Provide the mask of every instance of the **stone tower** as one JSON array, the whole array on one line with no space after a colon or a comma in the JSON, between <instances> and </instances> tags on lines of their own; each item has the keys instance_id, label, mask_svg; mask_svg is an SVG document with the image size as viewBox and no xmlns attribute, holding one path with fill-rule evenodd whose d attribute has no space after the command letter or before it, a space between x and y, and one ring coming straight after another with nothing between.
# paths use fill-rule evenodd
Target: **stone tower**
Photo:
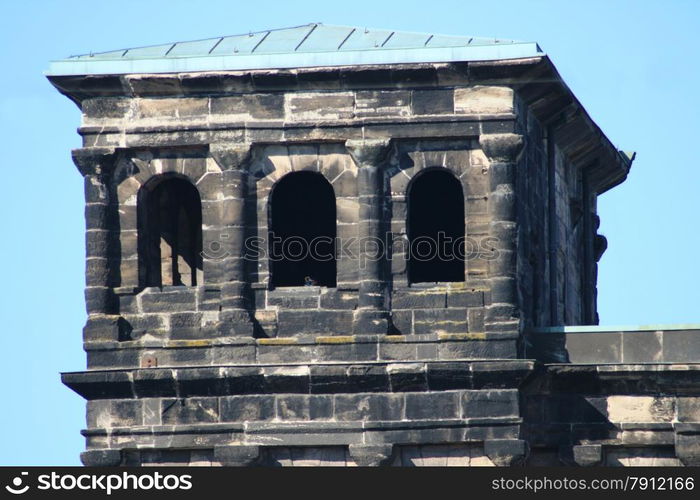
<instances>
[{"instance_id":1,"label":"stone tower","mask_svg":"<svg viewBox=\"0 0 700 500\"><path fill-rule=\"evenodd\" d=\"M597 232L596 197L626 179L632 159L614 148L565 85L547 56L533 43L421 34L313 24L294 28L74 57L51 63L48 80L81 108L83 145L72 156L86 183L86 371L62 374L65 383L87 399L87 450L81 456L86 465L183 464L261 465L290 464L517 464L556 452L558 457L596 454L565 431L554 445L540 439L549 429L532 415L563 403L548 384L547 361L568 361L564 329L543 334L545 327L596 324L596 272L606 242Z\"/></svg>"}]
</instances>

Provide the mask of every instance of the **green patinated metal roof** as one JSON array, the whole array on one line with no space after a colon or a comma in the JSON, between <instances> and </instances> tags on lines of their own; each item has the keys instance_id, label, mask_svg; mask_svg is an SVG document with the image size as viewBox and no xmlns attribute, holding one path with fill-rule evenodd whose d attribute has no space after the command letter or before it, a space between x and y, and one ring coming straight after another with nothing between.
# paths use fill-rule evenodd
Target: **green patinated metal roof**
<instances>
[{"instance_id":1,"label":"green patinated metal roof","mask_svg":"<svg viewBox=\"0 0 700 500\"><path fill-rule=\"evenodd\" d=\"M490 38L438 35L312 23L301 26L193 41L173 43L74 56L51 63L47 75L68 75L187 72L192 71L212 71L352 65L466 61L528 58L544 55L536 43Z\"/></svg>"}]
</instances>

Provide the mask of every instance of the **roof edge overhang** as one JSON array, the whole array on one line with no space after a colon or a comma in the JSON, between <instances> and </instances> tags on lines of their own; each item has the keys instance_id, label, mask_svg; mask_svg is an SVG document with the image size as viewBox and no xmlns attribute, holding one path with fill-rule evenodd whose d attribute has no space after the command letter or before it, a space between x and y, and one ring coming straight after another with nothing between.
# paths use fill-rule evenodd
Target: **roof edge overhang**
<instances>
[{"instance_id":1,"label":"roof edge overhang","mask_svg":"<svg viewBox=\"0 0 700 500\"><path fill-rule=\"evenodd\" d=\"M176 97L255 92L271 92L305 90L335 90L396 88L420 88L473 85L503 85L513 87L521 99L543 125L569 160L586 173L590 186L598 195L625 181L634 158L618 150L592 119L564 81L549 58L541 53L535 57L496 58L492 60L451 60L428 62L417 57L415 62L318 66L281 68L192 71L165 73L81 73L70 74L50 73L47 77L56 88L80 107L83 100L98 97ZM510 46L502 45L494 48L500 50Z\"/></svg>"},{"instance_id":2,"label":"roof edge overhang","mask_svg":"<svg viewBox=\"0 0 700 500\"><path fill-rule=\"evenodd\" d=\"M50 62L49 69L45 72L45 76L108 75L119 75L145 73L149 74L257 70L389 64L406 64L419 63L480 61L514 59L541 55L542 51L535 42L523 42L498 45L396 49L359 50L337 51L210 56L126 59L122 60L116 59L112 60L66 59Z\"/></svg>"},{"instance_id":3,"label":"roof edge overhang","mask_svg":"<svg viewBox=\"0 0 700 500\"><path fill-rule=\"evenodd\" d=\"M601 194L618 185L626 179L636 155L618 150L591 117L562 78L549 58L545 55L539 63L514 83L520 97L528 106L569 160L585 172L590 186L597 194Z\"/></svg>"}]
</instances>

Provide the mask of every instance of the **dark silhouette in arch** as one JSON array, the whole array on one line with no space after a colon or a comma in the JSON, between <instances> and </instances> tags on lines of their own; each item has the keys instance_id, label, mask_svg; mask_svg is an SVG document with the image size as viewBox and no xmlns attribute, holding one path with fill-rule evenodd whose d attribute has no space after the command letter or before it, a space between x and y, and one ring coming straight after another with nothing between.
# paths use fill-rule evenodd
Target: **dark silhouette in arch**
<instances>
[{"instance_id":1,"label":"dark silhouette in arch","mask_svg":"<svg viewBox=\"0 0 700 500\"><path fill-rule=\"evenodd\" d=\"M154 178L139 190L137 205L138 220L139 280L142 286L194 286L202 283L202 216L201 201L198 190L187 180L180 177L164 175Z\"/></svg>"},{"instance_id":2,"label":"dark silhouette in arch","mask_svg":"<svg viewBox=\"0 0 700 500\"><path fill-rule=\"evenodd\" d=\"M331 287L336 287L336 258L335 249L336 227L336 204L334 191L330 183L319 173L302 171L287 174L275 185L270 196L269 211L269 241L271 282L272 286L302 286L317 285Z\"/></svg>"},{"instance_id":3,"label":"dark silhouette in arch","mask_svg":"<svg viewBox=\"0 0 700 500\"><path fill-rule=\"evenodd\" d=\"M408 259L408 283L449 282L461 282L465 280L465 211L464 198L461 183L451 172L443 168L432 168L417 174L411 182L407 191L408 216L407 230L410 247L410 253Z\"/></svg>"}]
</instances>

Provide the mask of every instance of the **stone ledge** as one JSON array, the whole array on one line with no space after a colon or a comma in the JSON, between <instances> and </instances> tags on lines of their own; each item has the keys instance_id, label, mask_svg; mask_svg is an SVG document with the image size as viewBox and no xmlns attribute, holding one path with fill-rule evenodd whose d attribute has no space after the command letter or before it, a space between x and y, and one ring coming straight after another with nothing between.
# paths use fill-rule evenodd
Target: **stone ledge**
<instances>
[{"instance_id":1,"label":"stone ledge","mask_svg":"<svg viewBox=\"0 0 700 500\"><path fill-rule=\"evenodd\" d=\"M301 345L311 345L321 343L355 343L359 344L374 343L423 343L468 340L515 340L519 338L518 334L509 332L499 333L467 332L463 333L446 333L399 335L340 335L336 336L320 335L300 335L292 337L255 338L237 337L219 337L204 339L178 340L162 339L152 339L117 341L89 341L84 343L85 351L108 350L130 348L157 348L201 346L256 345L288 345L292 344Z\"/></svg>"},{"instance_id":2,"label":"stone ledge","mask_svg":"<svg viewBox=\"0 0 700 500\"><path fill-rule=\"evenodd\" d=\"M62 382L88 400L99 399L125 399L149 397L198 396L222 396L242 394L306 394L381 392L442 391L455 389L516 388L534 371L534 361L522 360L481 361L451 360L452 361L408 362L331 363L309 364L236 365L212 367L151 368L127 370L97 370L63 373Z\"/></svg>"},{"instance_id":3,"label":"stone ledge","mask_svg":"<svg viewBox=\"0 0 700 500\"><path fill-rule=\"evenodd\" d=\"M580 394L596 394L600 395L617 394L657 395L655 394L693 395L700 394L700 363L658 363L636 364L557 364L542 365L540 384L541 389L553 393L571 392L573 387Z\"/></svg>"},{"instance_id":4,"label":"stone ledge","mask_svg":"<svg viewBox=\"0 0 700 500\"><path fill-rule=\"evenodd\" d=\"M479 443L491 439L516 439L520 418L493 418L486 422L476 423L461 419L435 419L427 421L377 422L292 422L288 423L258 422L223 424L207 424L168 426L145 426L114 428L97 428L80 431L87 440L89 450L97 452L104 448L114 449L125 448L192 447L196 448L228 444L274 446L301 446L319 444L347 445L360 443L373 444L391 443L400 444Z\"/></svg>"},{"instance_id":5,"label":"stone ledge","mask_svg":"<svg viewBox=\"0 0 700 500\"><path fill-rule=\"evenodd\" d=\"M301 121L287 122L279 119L263 120L227 120L216 115L203 115L200 120L186 119L172 119L154 126L144 125L135 125L124 127L113 125L98 126L88 125L80 127L78 131L81 135L115 133L113 134L140 134L172 132L189 132L255 128L262 129L288 129L316 127L354 127L370 125L435 124L437 123L512 122L517 118L513 113L483 114L452 114L420 115L405 117L400 116L384 117L357 117L350 119L329 119L325 120L313 119Z\"/></svg>"},{"instance_id":6,"label":"stone ledge","mask_svg":"<svg viewBox=\"0 0 700 500\"><path fill-rule=\"evenodd\" d=\"M318 335L305 335L256 339L247 337L175 340L115 341L90 341L83 344L88 356L88 370L127 369L140 367L144 356L155 361L156 366L174 368L185 366L276 365L322 363L360 363L399 361L460 360L487 360L516 359L517 353L518 333L469 333L410 335L403 336L381 335L328 336Z\"/></svg>"}]
</instances>

